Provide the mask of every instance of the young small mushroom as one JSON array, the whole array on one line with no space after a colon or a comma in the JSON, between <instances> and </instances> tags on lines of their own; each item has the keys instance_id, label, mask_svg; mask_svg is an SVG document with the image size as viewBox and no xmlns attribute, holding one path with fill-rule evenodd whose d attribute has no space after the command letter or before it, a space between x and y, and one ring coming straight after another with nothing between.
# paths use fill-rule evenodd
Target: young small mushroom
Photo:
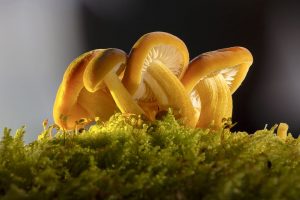
<instances>
[{"instance_id":1,"label":"young small mushroom","mask_svg":"<svg viewBox=\"0 0 300 200\"><path fill-rule=\"evenodd\" d=\"M175 115L182 120L184 124L191 127L195 126L198 120L199 114L194 108L185 89L179 79L183 76L189 61L189 56L187 48L183 41L171 34L163 32L153 32L144 35L135 43L130 53L127 63L123 80L124 85L133 96L139 103L147 113L146 113L152 120L156 113L160 110L165 110L169 108L172 108ZM156 104L158 108L158 111L151 112Z\"/></svg>"},{"instance_id":2,"label":"young small mushroom","mask_svg":"<svg viewBox=\"0 0 300 200\"><path fill-rule=\"evenodd\" d=\"M286 140L287 136L287 132L289 127L288 124L284 123L280 123L277 129L277 136L284 141Z\"/></svg>"},{"instance_id":3,"label":"young small mushroom","mask_svg":"<svg viewBox=\"0 0 300 200\"><path fill-rule=\"evenodd\" d=\"M83 118L92 119L97 116L104 120L106 120L114 113L117 108L111 96L103 91L99 91L95 93L91 93L87 91L84 87L83 80L83 75L87 64L90 60L101 52L101 50L94 50L83 54L71 62L64 74L62 82L59 87L54 104L53 111L54 122L62 128L68 130L76 128L76 122Z\"/></svg>"},{"instance_id":4,"label":"young small mushroom","mask_svg":"<svg viewBox=\"0 0 300 200\"><path fill-rule=\"evenodd\" d=\"M240 47L231 47L205 53L200 55L191 61L187 70L184 76L181 80L187 91L191 96L193 103L201 106L201 113L196 127L206 128L211 125L214 128L220 128L222 125L222 118L230 118L232 115L232 95L241 84L253 62L253 58L250 52L246 48Z\"/></svg>"},{"instance_id":5,"label":"young small mushroom","mask_svg":"<svg viewBox=\"0 0 300 200\"><path fill-rule=\"evenodd\" d=\"M144 114L144 112L140 106L134 100L122 83L118 75L123 71L127 58L126 53L121 50L112 48L110 49L103 49L87 63L87 66L83 75L83 82L85 87L88 91L92 93L107 87L111 94L117 106L120 110L123 113Z\"/></svg>"}]
</instances>

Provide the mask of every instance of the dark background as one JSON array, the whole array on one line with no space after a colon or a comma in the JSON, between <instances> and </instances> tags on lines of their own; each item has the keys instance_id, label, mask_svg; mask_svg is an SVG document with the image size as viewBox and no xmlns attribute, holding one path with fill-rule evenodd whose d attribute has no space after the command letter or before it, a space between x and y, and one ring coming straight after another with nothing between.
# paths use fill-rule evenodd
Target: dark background
<instances>
[{"instance_id":1,"label":"dark background","mask_svg":"<svg viewBox=\"0 0 300 200\"><path fill-rule=\"evenodd\" d=\"M154 31L164 31L176 35L185 42L189 50L191 59L201 53L222 48L239 45L247 48L253 53L254 61L245 80L242 85L233 96L234 107L233 116L233 121L238 123L234 129L252 133L256 130L264 128L266 124L270 127L277 123L286 122L290 125L290 131L295 135L300 134L300 3L295 0L276 1L266 0L209 0L177 1L166 0L162 1L134 0L21 0L1 0L0 5L0 116L0 128L7 127L16 129L25 124L27 125L25 138L27 142L35 139L42 129L42 121L47 117L52 124L52 109L56 93L64 72L70 62L79 55L92 49L116 47L128 52L139 37L146 33Z\"/></svg>"}]
</instances>

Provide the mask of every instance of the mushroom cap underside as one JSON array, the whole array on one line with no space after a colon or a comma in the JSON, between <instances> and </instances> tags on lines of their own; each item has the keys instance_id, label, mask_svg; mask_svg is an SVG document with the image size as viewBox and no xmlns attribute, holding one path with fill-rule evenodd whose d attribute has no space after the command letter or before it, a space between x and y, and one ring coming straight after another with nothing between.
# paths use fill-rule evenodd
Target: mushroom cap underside
<instances>
[{"instance_id":1,"label":"mushroom cap underside","mask_svg":"<svg viewBox=\"0 0 300 200\"><path fill-rule=\"evenodd\" d=\"M185 74L181 81L185 86L188 92L191 92L200 80L202 80L207 77L213 76L218 74L222 74L230 88L231 93L233 94L241 84L245 77L249 69L253 62L253 57L249 50L243 47L231 47L205 53L204 53L195 58L191 61Z\"/></svg>"},{"instance_id":2,"label":"mushroom cap underside","mask_svg":"<svg viewBox=\"0 0 300 200\"><path fill-rule=\"evenodd\" d=\"M184 42L177 37L171 34L163 32L151 32L141 37L134 45L129 55L126 68L124 77L123 82L125 86L131 94L134 94L141 84L142 84L143 74L146 70L145 68L153 62L157 60L163 63L167 67L180 79L183 75L185 71L189 61L189 54L186 46Z\"/></svg>"}]
</instances>

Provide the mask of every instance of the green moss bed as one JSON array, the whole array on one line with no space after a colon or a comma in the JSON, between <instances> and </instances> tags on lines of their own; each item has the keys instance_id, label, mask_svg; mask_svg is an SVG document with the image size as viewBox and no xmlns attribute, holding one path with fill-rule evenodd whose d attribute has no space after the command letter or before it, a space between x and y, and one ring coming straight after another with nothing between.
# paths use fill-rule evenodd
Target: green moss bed
<instances>
[{"instance_id":1,"label":"green moss bed","mask_svg":"<svg viewBox=\"0 0 300 200\"><path fill-rule=\"evenodd\" d=\"M300 139L295 139L290 134L284 142L274 134L275 126L269 130L260 130L250 135L244 132L232 132L227 128L217 131L184 128L170 113L160 120L150 123L145 122L136 116L125 116L117 113L106 123L99 122L91 126L87 130L70 132L59 131L53 136L52 126L45 128L37 140L29 144L23 143L24 128L19 129L13 136L9 129L4 129L0 145L0 199L129 199L292 199L300 199Z\"/></svg>"}]
</instances>

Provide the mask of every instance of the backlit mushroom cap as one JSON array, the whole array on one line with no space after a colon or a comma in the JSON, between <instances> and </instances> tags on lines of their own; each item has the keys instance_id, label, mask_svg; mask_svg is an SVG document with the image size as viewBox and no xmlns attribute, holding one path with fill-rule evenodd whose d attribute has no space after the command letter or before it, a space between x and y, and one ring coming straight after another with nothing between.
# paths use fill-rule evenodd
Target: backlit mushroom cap
<instances>
[{"instance_id":1,"label":"backlit mushroom cap","mask_svg":"<svg viewBox=\"0 0 300 200\"><path fill-rule=\"evenodd\" d=\"M125 86L135 99L141 102L140 105L145 105L145 102L150 102L150 107L153 107L153 102L157 102L160 110L164 110L170 107L178 117L183 120L183 123L189 126L194 127L197 120L198 116L191 103L189 97L179 79L183 76L189 61L189 56L187 48L183 41L171 34L163 32L152 32L141 37L134 45L130 53L124 75L123 82ZM144 106L144 110L147 110L148 108Z\"/></svg>"},{"instance_id":2,"label":"backlit mushroom cap","mask_svg":"<svg viewBox=\"0 0 300 200\"><path fill-rule=\"evenodd\" d=\"M247 74L248 71L253 62L253 58L251 53L246 48L240 47L231 47L205 53L200 55L191 61L187 70L184 76L181 80L185 87L188 92L191 92L198 82L206 77L213 76L217 74L223 75L225 79L229 86L231 93L233 94L241 84Z\"/></svg>"},{"instance_id":3,"label":"backlit mushroom cap","mask_svg":"<svg viewBox=\"0 0 300 200\"><path fill-rule=\"evenodd\" d=\"M232 94L234 93L244 79L253 61L251 53L246 49L242 47L230 47L232 48L227 48L209 52L202 54L191 61L182 80L182 82L191 97L194 107L199 109L201 113L196 127L206 128L210 126L213 128L221 128L223 118L230 118L232 115Z\"/></svg>"},{"instance_id":4,"label":"backlit mushroom cap","mask_svg":"<svg viewBox=\"0 0 300 200\"><path fill-rule=\"evenodd\" d=\"M54 104L53 111L53 115L55 123L61 127L68 130L70 129L74 129L76 125L76 121L80 120L82 118L92 118L97 116L103 119L108 119L109 116L113 114L116 109L116 105L110 95L102 91L93 94L85 90L83 82L83 75L86 68L88 62L95 56L102 52L102 50L95 50L83 54L71 62L64 74L62 82L59 87ZM91 102L90 98L94 98L93 102ZM87 100L89 103L87 104Z\"/></svg>"},{"instance_id":5,"label":"backlit mushroom cap","mask_svg":"<svg viewBox=\"0 0 300 200\"><path fill-rule=\"evenodd\" d=\"M123 83L131 94L134 94L138 88L144 87L143 78L144 73L146 72L148 67L153 61L158 60L171 70L180 80L183 75L189 62L189 54L186 46L182 40L175 36L171 34L164 32L151 32L141 37L134 45L131 50L127 63L127 67L125 71L125 75L123 79Z\"/></svg>"}]
</instances>

